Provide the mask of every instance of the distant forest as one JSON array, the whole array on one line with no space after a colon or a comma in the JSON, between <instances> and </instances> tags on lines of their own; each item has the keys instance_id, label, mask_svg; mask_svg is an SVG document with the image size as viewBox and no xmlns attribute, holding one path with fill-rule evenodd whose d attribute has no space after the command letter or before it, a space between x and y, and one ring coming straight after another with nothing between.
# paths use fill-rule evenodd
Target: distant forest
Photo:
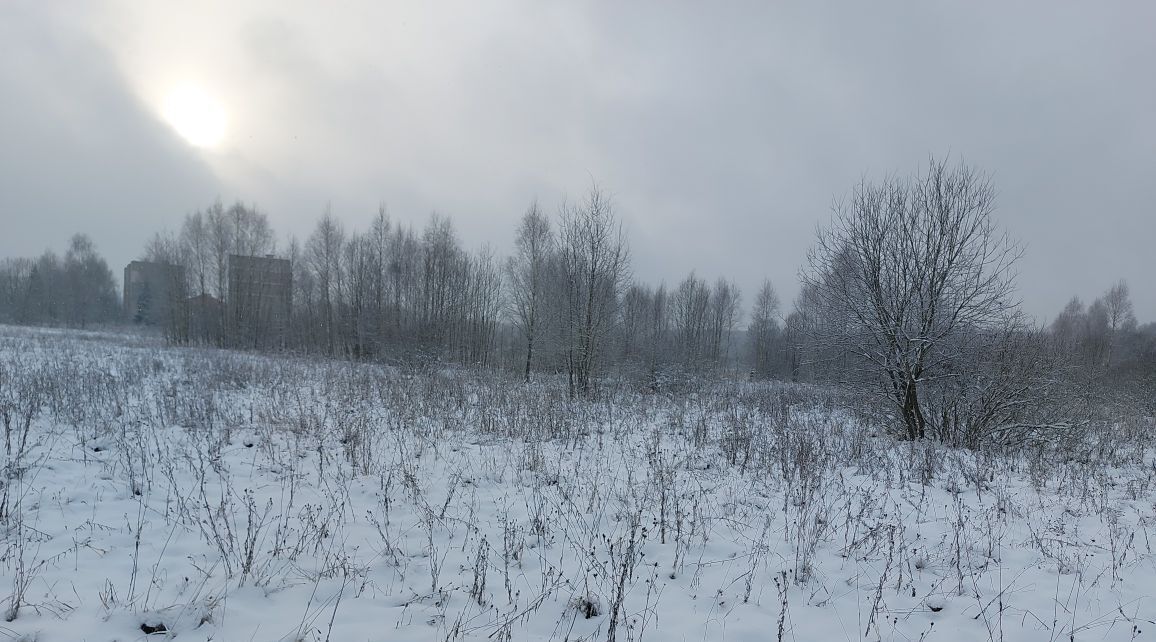
<instances>
[{"instance_id":1,"label":"distant forest","mask_svg":"<svg viewBox=\"0 0 1156 642\"><path fill-rule=\"evenodd\" d=\"M0 322L14 324L80 327L116 323L122 318L117 282L103 257L99 255L91 239L79 233L71 238L63 258L51 251L47 251L38 258L8 258L0 261Z\"/></svg>"}]
</instances>

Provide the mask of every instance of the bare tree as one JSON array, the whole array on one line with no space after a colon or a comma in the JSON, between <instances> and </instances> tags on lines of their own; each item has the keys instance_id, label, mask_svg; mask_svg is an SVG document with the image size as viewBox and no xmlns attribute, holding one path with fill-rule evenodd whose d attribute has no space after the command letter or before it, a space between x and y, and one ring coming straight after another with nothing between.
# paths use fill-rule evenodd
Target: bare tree
<instances>
[{"instance_id":1,"label":"bare tree","mask_svg":"<svg viewBox=\"0 0 1156 642\"><path fill-rule=\"evenodd\" d=\"M653 303L654 294L649 286L635 282L631 284L624 294L621 305L621 337L622 359L628 362L632 360L641 358L643 351L644 339L650 319L650 310Z\"/></svg>"},{"instance_id":2,"label":"bare tree","mask_svg":"<svg viewBox=\"0 0 1156 642\"><path fill-rule=\"evenodd\" d=\"M116 317L117 303L115 280L105 260L98 254L91 238L83 234L76 234L71 239L64 260L65 293L68 299L67 323L84 328L88 323L107 321Z\"/></svg>"},{"instance_id":3,"label":"bare tree","mask_svg":"<svg viewBox=\"0 0 1156 642\"><path fill-rule=\"evenodd\" d=\"M212 257L212 272L216 282L213 294L220 300L224 300L227 294L228 274L228 256L234 253L234 229L230 221L228 213L221 202L217 201L206 210L204 214L205 223L208 239L209 252Z\"/></svg>"},{"instance_id":4,"label":"bare tree","mask_svg":"<svg viewBox=\"0 0 1156 642\"><path fill-rule=\"evenodd\" d=\"M320 308L317 321L321 327L317 328L325 338L325 348L331 354L335 352L337 345L337 310L342 292L342 252L345 241L345 232L340 222L328 210L320 220L306 243L305 259L314 281Z\"/></svg>"},{"instance_id":5,"label":"bare tree","mask_svg":"<svg viewBox=\"0 0 1156 642\"><path fill-rule=\"evenodd\" d=\"M622 358L626 366L637 368L635 374L641 376L644 384L652 391L658 391L663 385L663 370L675 360L675 350L671 335L670 297L664 284L655 288L639 283L633 283L623 295L621 306L621 322Z\"/></svg>"},{"instance_id":6,"label":"bare tree","mask_svg":"<svg viewBox=\"0 0 1156 642\"><path fill-rule=\"evenodd\" d=\"M1083 343L1086 332L1086 317L1083 302L1077 297L1073 297L1051 324L1051 329L1055 338L1059 344L1070 351L1076 350Z\"/></svg>"},{"instance_id":7,"label":"bare tree","mask_svg":"<svg viewBox=\"0 0 1156 642\"><path fill-rule=\"evenodd\" d=\"M261 256L272 252L274 248L274 236L266 215L258 211L255 206L247 206L238 202L229 208L227 214L231 230L232 247L231 253L244 256Z\"/></svg>"},{"instance_id":8,"label":"bare tree","mask_svg":"<svg viewBox=\"0 0 1156 642\"><path fill-rule=\"evenodd\" d=\"M629 250L620 225L615 217L609 196L594 185L581 205L562 208L560 241L566 296L566 357L571 395L589 396L593 393L592 379L601 358L605 342L615 318L619 301L629 282Z\"/></svg>"},{"instance_id":9,"label":"bare tree","mask_svg":"<svg viewBox=\"0 0 1156 642\"><path fill-rule=\"evenodd\" d=\"M0 321L8 323L23 322L30 307L29 303L31 278L35 264L34 259L24 258L7 258L0 261Z\"/></svg>"},{"instance_id":10,"label":"bare tree","mask_svg":"<svg viewBox=\"0 0 1156 642\"><path fill-rule=\"evenodd\" d=\"M692 271L679 285L672 295L671 310L677 347L684 367L693 370L698 368L707 355L711 293L709 286Z\"/></svg>"},{"instance_id":11,"label":"bare tree","mask_svg":"<svg viewBox=\"0 0 1156 642\"><path fill-rule=\"evenodd\" d=\"M541 212L535 199L523 216L517 233L515 255L511 257L507 265L510 287L510 305L513 323L524 338L526 349L523 380L529 383L536 342L542 333L543 312L546 296L548 260L555 244L549 221Z\"/></svg>"},{"instance_id":12,"label":"bare tree","mask_svg":"<svg viewBox=\"0 0 1156 642\"><path fill-rule=\"evenodd\" d=\"M730 354L731 337L740 317L741 292L735 284L720 278L716 282L710 296L710 308L708 320L708 356L716 368L727 364Z\"/></svg>"},{"instance_id":13,"label":"bare tree","mask_svg":"<svg viewBox=\"0 0 1156 642\"><path fill-rule=\"evenodd\" d=\"M856 186L849 203L837 205L832 224L821 230L801 279L818 295L823 313L838 322L821 339L857 359L856 367L899 415L906 438L915 439L943 432L939 417L922 394L938 381L960 377L980 341L995 328L1004 327L1017 306L1013 299L1013 268L1021 253L1019 247L996 229L991 217L996 195L987 177L964 165L949 167L945 161L932 160L925 174L903 179L893 177L874 185L865 181Z\"/></svg>"},{"instance_id":14,"label":"bare tree","mask_svg":"<svg viewBox=\"0 0 1156 642\"><path fill-rule=\"evenodd\" d=\"M1137 327L1137 322L1127 283L1122 280L1113 285L1102 297L1106 322L1107 333L1105 363L1105 368L1111 368L1114 353L1120 342L1122 333L1133 331Z\"/></svg>"},{"instance_id":15,"label":"bare tree","mask_svg":"<svg viewBox=\"0 0 1156 642\"><path fill-rule=\"evenodd\" d=\"M369 282L372 316L371 324L375 338L375 352L380 353L391 328L387 311L390 284L389 275L391 236L391 222L384 204L379 207L378 214L374 219L366 239L365 247L367 254L368 271L370 271Z\"/></svg>"},{"instance_id":16,"label":"bare tree","mask_svg":"<svg viewBox=\"0 0 1156 642\"><path fill-rule=\"evenodd\" d=\"M757 295L751 313L751 321L747 330L752 360L752 371L756 376L764 378L771 376L775 371L777 348L780 332L779 322L780 306L778 296L770 280L768 279L763 282Z\"/></svg>"},{"instance_id":17,"label":"bare tree","mask_svg":"<svg viewBox=\"0 0 1156 642\"><path fill-rule=\"evenodd\" d=\"M399 226L390 237L389 258L387 265L390 292L392 296L390 308L393 320L392 336L396 343L406 337L414 338L420 321L421 256L422 252L421 244L412 228Z\"/></svg>"},{"instance_id":18,"label":"bare tree","mask_svg":"<svg viewBox=\"0 0 1156 642\"><path fill-rule=\"evenodd\" d=\"M502 305L503 286L501 272L490 248L485 247L468 261L468 278L461 312L464 329L461 342L461 362L481 366L487 365L494 346L497 327Z\"/></svg>"},{"instance_id":19,"label":"bare tree","mask_svg":"<svg viewBox=\"0 0 1156 642\"><path fill-rule=\"evenodd\" d=\"M371 242L369 235L353 233L344 245L342 262L345 275L342 285L341 299L345 306L341 311L342 321L338 324L342 337L343 350L358 358L364 358L372 352L370 338L374 325L371 318L372 286L372 276L370 266L372 261Z\"/></svg>"},{"instance_id":20,"label":"bare tree","mask_svg":"<svg viewBox=\"0 0 1156 642\"><path fill-rule=\"evenodd\" d=\"M187 343L189 338L188 275L185 267L189 261L184 244L179 237L166 233L156 233L145 246L144 259L167 267L163 272L165 284L158 292L151 292L153 311L159 313L159 317L152 320L161 324L167 340L178 343Z\"/></svg>"},{"instance_id":21,"label":"bare tree","mask_svg":"<svg viewBox=\"0 0 1156 642\"><path fill-rule=\"evenodd\" d=\"M182 253L185 259L192 291L197 295L204 295L209 294L212 281L211 271L213 262L210 247L209 233L204 214L198 211L186 217L181 230L180 239L182 246Z\"/></svg>"},{"instance_id":22,"label":"bare tree","mask_svg":"<svg viewBox=\"0 0 1156 642\"><path fill-rule=\"evenodd\" d=\"M29 274L26 303L20 318L21 323L43 323L54 325L65 321L62 309L67 299L60 294L67 291L67 280L64 274L64 269L58 255L47 249L36 261Z\"/></svg>"}]
</instances>

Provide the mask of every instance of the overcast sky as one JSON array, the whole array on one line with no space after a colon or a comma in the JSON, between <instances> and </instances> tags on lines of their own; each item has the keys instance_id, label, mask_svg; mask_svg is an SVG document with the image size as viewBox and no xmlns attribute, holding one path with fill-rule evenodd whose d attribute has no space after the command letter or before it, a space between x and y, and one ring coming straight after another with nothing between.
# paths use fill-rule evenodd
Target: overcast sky
<instances>
[{"instance_id":1,"label":"overcast sky","mask_svg":"<svg viewBox=\"0 0 1156 642\"><path fill-rule=\"evenodd\" d=\"M184 215L216 201L244 200L267 213L281 237L305 237L328 204L348 228L364 228L383 201L394 219L422 226L432 211L452 217L464 245L508 252L518 218L534 197L551 211L565 197L580 197L593 180L611 193L629 234L638 279L674 284L693 268L705 278L733 277L749 303L761 278L769 276L789 303L816 226L829 218L832 202L861 179L916 172L931 155L951 155L990 173L999 193L996 219L1027 246L1018 281L1027 311L1050 319L1073 294L1089 301L1121 278L1128 279L1141 322L1156 319L1156 2L576 2L511 1L314 3L283 0L101 3L4 0L0 11L0 257L62 250L72 232L90 233L117 273L159 229L176 229ZM192 87L217 104L226 121L219 145L197 148L165 119L166 100L175 90Z\"/></svg>"}]
</instances>

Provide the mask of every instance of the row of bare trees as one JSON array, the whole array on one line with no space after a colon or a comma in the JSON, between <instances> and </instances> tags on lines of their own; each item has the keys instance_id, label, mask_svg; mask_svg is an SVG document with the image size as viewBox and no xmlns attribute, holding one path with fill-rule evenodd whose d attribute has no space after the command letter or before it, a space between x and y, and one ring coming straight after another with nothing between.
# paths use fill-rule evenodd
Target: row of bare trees
<instances>
[{"instance_id":1,"label":"row of bare trees","mask_svg":"<svg viewBox=\"0 0 1156 642\"><path fill-rule=\"evenodd\" d=\"M0 261L0 322L21 324L62 325L80 327L116 321L120 309L115 280L105 260L98 253L91 239L87 235L79 234L72 237L63 258L48 250L38 258L11 258Z\"/></svg>"},{"instance_id":2,"label":"row of bare trees","mask_svg":"<svg viewBox=\"0 0 1156 642\"><path fill-rule=\"evenodd\" d=\"M266 215L255 208L239 202L227 207L218 201L203 210L187 215L178 233L157 233L146 245L142 258L148 261L182 267L184 280L165 288L166 300L152 303L166 308L160 316L164 320L166 334L172 341L225 344L228 336L236 336L237 332L224 304L228 293L229 257L234 255L249 256L270 255L275 249L275 235Z\"/></svg>"},{"instance_id":3,"label":"row of bare trees","mask_svg":"<svg viewBox=\"0 0 1156 642\"><path fill-rule=\"evenodd\" d=\"M434 215L420 235L409 228L393 224L383 207L365 233L348 233L338 219L326 212L302 247L292 242L286 255L295 265L293 343L303 347L358 358L372 358L389 355L449 358L462 363L485 365L491 354L500 305L501 275L492 254L487 249L471 254L462 249L449 219Z\"/></svg>"},{"instance_id":4,"label":"row of bare trees","mask_svg":"<svg viewBox=\"0 0 1156 642\"><path fill-rule=\"evenodd\" d=\"M145 259L185 267L184 308L176 311L172 339L237 346L239 337L250 334L235 325L246 321L229 318L229 257L278 257L291 262L289 319L275 325L285 333L275 345L369 359L392 352L413 356L423 354L450 356L467 363L484 363L489 353L497 317L501 275L491 255L484 251L472 256L461 249L449 220L434 215L420 236L411 229L393 225L383 207L365 233L347 232L340 220L326 211L303 244L294 238L279 252L267 216L253 208L239 203L226 207L219 203L187 216L177 235L158 234L145 250ZM215 316L215 323L193 323L195 319Z\"/></svg>"},{"instance_id":5,"label":"row of bare trees","mask_svg":"<svg viewBox=\"0 0 1156 642\"><path fill-rule=\"evenodd\" d=\"M674 288L653 287L632 280L628 243L609 196L595 185L580 201L565 203L551 217L534 201L519 222L513 255L502 261L486 248L473 253L462 248L450 219L434 214L421 231L393 222L383 206L366 231L348 231L337 217L326 211L304 242L292 239L278 250L266 215L240 203L227 207L219 203L187 216L177 234L157 234L146 248L144 259L184 267L185 282L170 303L176 311L167 330L173 340L241 346L236 320L226 318L230 255L275 255L292 264L292 302L285 347L358 358L455 362L516 370L528 382L536 372L564 374L574 395L590 395L599 372L609 365L658 386L667 375L725 368L746 371L748 351L759 376L775 376L783 353L778 301L769 281L762 290L753 324L759 340L749 346L739 332L742 297L737 285L722 278L711 284L692 273Z\"/></svg>"},{"instance_id":6,"label":"row of bare trees","mask_svg":"<svg viewBox=\"0 0 1156 642\"><path fill-rule=\"evenodd\" d=\"M1086 308L1078 297L1073 297L1053 322L1051 328L1057 340L1073 354L1082 368L1093 373L1103 373L1111 370L1128 356L1120 354L1122 346L1137 329L1137 323L1130 297L1128 285L1121 280Z\"/></svg>"},{"instance_id":7,"label":"row of bare trees","mask_svg":"<svg viewBox=\"0 0 1156 642\"><path fill-rule=\"evenodd\" d=\"M511 323L524 345L523 378L528 381L536 367L557 370L560 362L571 377L572 390L589 393L591 376L599 363L607 361L645 381L652 388L658 387L668 375L709 372L738 365L736 356L745 353L745 345L736 335L742 315L740 290L734 283L721 278L711 286L693 272L671 291L663 284L655 287L630 279L628 247L606 196L596 188L577 207L563 207L557 219L557 230L534 202L523 217L517 235L515 254L508 262ZM755 348L763 376L773 374L772 356L778 348L778 300L768 281L760 294L761 314L757 319L760 341Z\"/></svg>"},{"instance_id":8,"label":"row of bare trees","mask_svg":"<svg viewBox=\"0 0 1156 642\"><path fill-rule=\"evenodd\" d=\"M1049 329L1057 348L1065 355L1071 377L1079 381L1082 389L1103 396L1126 396L1146 400L1148 412L1156 411L1156 344L1156 323L1138 325L1127 283L1120 280L1086 307L1078 297L1073 297L1053 321Z\"/></svg>"}]
</instances>

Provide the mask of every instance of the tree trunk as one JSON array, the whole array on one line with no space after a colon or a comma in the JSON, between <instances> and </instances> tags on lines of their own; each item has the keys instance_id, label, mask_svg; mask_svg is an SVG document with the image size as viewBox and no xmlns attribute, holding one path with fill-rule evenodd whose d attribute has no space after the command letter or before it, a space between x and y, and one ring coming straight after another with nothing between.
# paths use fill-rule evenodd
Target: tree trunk
<instances>
[{"instance_id":1,"label":"tree trunk","mask_svg":"<svg viewBox=\"0 0 1156 642\"><path fill-rule=\"evenodd\" d=\"M907 437L912 440L919 440L925 437L925 422L919 402L916 382L910 378L906 383L904 391L904 401L902 409L903 417L907 430Z\"/></svg>"}]
</instances>

